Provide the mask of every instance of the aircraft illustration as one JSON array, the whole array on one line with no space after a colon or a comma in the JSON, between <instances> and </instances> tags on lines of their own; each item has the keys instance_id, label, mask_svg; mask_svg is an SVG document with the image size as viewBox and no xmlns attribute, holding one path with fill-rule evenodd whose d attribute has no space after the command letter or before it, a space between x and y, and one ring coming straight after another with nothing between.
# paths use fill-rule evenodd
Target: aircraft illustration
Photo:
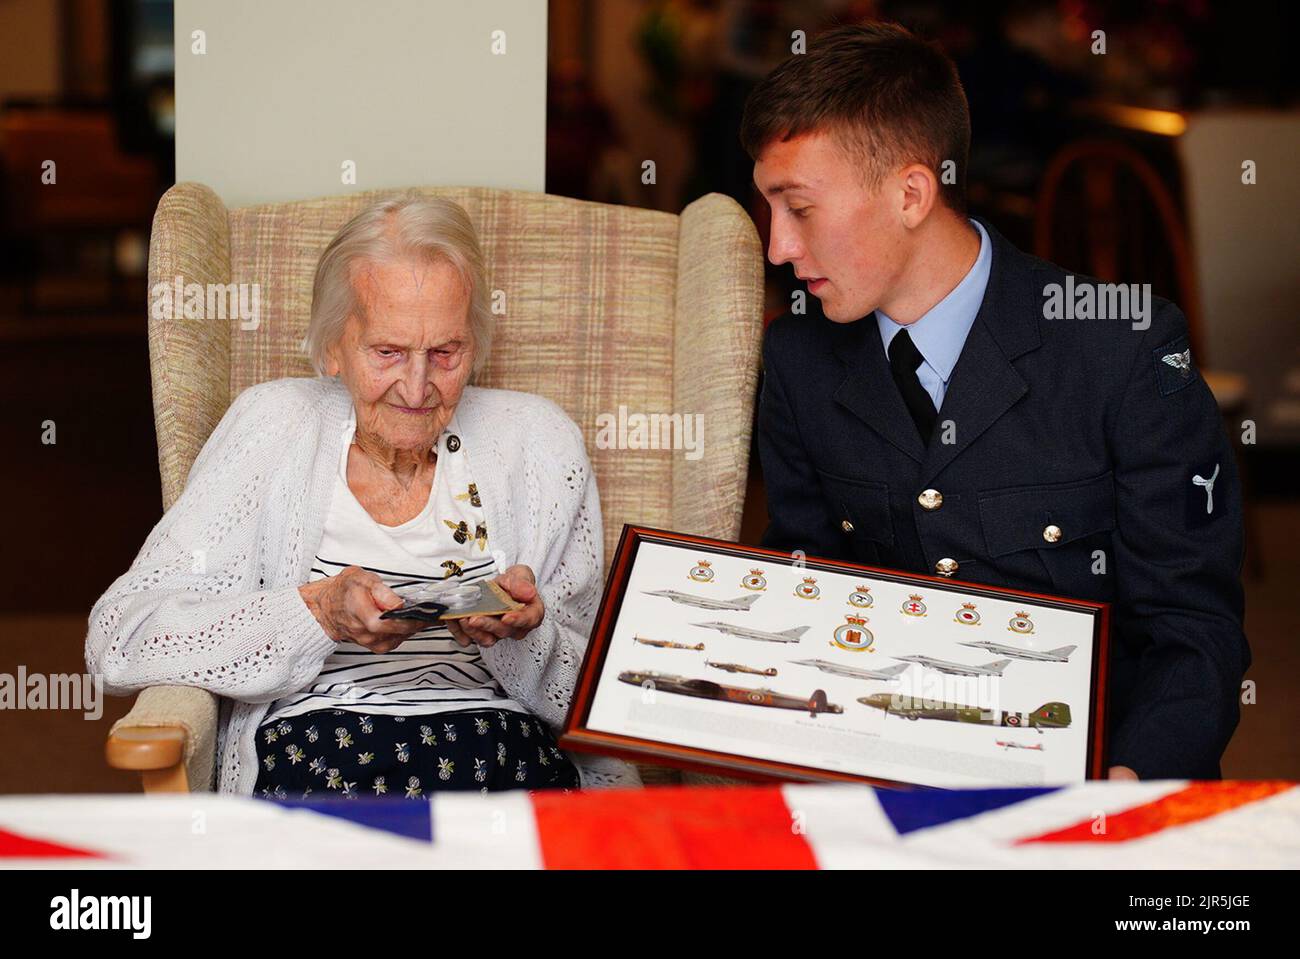
<instances>
[{"instance_id":1,"label":"aircraft illustration","mask_svg":"<svg viewBox=\"0 0 1300 959\"><path fill-rule=\"evenodd\" d=\"M667 598L677 603L693 606L704 609L713 610L747 611L761 597L757 595L750 595L737 598L733 600L721 600L689 594L674 590L644 591L648 595Z\"/></svg>"},{"instance_id":2,"label":"aircraft illustration","mask_svg":"<svg viewBox=\"0 0 1300 959\"><path fill-rule=\"evenodd\" d=\"M792 664L810 666L827 673L863 680L897 681L900 675L909 668L909 663L902 663L882 669L876 670L838 664L830 661L819 659L792 661Z\"/></svg>"},{"instance_id":3,"label":"aircraft illustration","mask_svg":"<svg viewBox=\"0 0 1300 959\"><path fill-rule=\"evenodd\" d=\"M1074 645L1068 645L1044 651L1021 649L985 641L957 643L960 645L982 649L988 652L1003 656L1032 661L1068 662L1070 654L1078 647Z\"/></svg>"},{"instance_id":4,"label":"aircraft illustration","mask_svg":"<svg viewBox=\"0 0 1300 959\"><path fill-rule=\"evenodd\" d=\"M693 645L685 644L672 641L646 638L639 636L634 636L634 641L637 643L654 647L700 651L704 650L704 644L700 643Z\"/></svg>"},{"instance_id":5,"label":"aircraft illustration","mask_svg":"<svg viewBox=\"0 0 1300 959\"><path fill-rule=\"evenodd\" d=\"M1019 749L1043 751L1043 745L1040 743L1032 745L1021 744L1015 742L998 740L995 745L1001 747L1008 749Z\"/></svg>"},{"instance_id":6,"label":"aircraft illustration","mask_svg":"<svg viewBox=\"0 0 1300 959\"><path fill-rule=\"evenodd\" d=\"M1028 714L988 709L972 706L888 693L881 693L859 698L858 702L884 712L911 720L928 719L997 726L1041 728L1065 728L1071 724L1071 708L1063 702L1048 702Z\"/></svg>"},{"instance_id":7,"label":"aircraft illustration","mask_svg":"<svg viewBox=\"0 0 1300 959\"><path fill-rule=\"evenodd\" d=\"M971 666L934 658L922 655L905 655L894 657L900 660L921 665L941 672L957 675L974 677L981 676L1001 676L1004 669L1011 661L1007 659L998 660L979 666Z\"/></svg>"},{"instance_id":8,"label":"aircraft illustration","mask_svg":"<svg viewBox=\"0 0 1300 959\"><path fill-rule=\"evenodd\" d=\"M785 643L797 643L809 627L805 626L798 627L778 632L767 631L749 627L738 626L717 621L690 624L690 625L711 629L740 638L759 641Z\"/></svg>"},{"instance_id":9,"label":"aircraft illustration","mask_svg":"<svg viewBox=\"0 0 1300 959\"><path fill-rule=\"evenodd\" d=\"M629 671L620 672L618 679L629 684L651 688L656 691L755 706L809 711L813 718L820 713L842 713L844 707L828 702L825 691L817 689L808 698L778 693L765 688L752 689L721 684L714 681L648 671Z\"/></svg>"},{"instance_id":10,"label":"aircraft illustration","mask_svg":"<svg viewBox=\"0 0 1300 959\"><path fill-rule=\"evenodd\" d=\"M723 663L706 660L704 665L728 672L767 676L777 676L777 671L774 667L760 668L734 663Z\"/></svg>"}]
</instances>

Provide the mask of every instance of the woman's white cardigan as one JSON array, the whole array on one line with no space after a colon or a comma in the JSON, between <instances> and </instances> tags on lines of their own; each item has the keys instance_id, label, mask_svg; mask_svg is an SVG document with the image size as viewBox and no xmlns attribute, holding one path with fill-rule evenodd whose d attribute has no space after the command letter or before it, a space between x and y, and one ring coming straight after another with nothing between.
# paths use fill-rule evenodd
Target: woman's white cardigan
<instances>
[{"instance_id":1,"label":"woman's white cardigan","mask_svg":"<svg viewBox=\"0 0 1300 959\"><path fill-rule=\"evenodd\" d=\"M106 692L120 694L155 685L196 685L221 696L217 791L251 795L257 774L255 733L271 702L313 681L334 646L297 591L308 579L331 496L352 397L337 378L281 378L248 388L236 398L196 458L183 493L152 530L128 572L115 580L90 613L86 649L88 669L103 676ZM481 650L482 660L509 695L557 731L562 726L602 591L602 525L596 484L579 429L556 404L537 395L467 386L456 411L465 451L483 500L491 548L505 567L520 562L533 568L547 610L543 623L521 640L503 640ZM584 787L640 784L633 766L612 758L573 754Z\"/></svg>"}]
</instances>

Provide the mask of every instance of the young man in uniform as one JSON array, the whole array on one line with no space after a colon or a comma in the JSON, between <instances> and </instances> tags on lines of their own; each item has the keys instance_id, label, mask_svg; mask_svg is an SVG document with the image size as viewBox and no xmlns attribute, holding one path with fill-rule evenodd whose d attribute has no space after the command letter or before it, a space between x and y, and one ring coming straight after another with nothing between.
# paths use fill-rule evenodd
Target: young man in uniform
<instances>
[{"instance_id":1,"label":"young man in uniform","mask_svg":"<svg viewBox=\"0 0 1300 959\"><path fill-rule=\"evenodd\" d=\"M1242 523L1236 465L1214 400L1190 354L1186 321L1174 303L1111 291L1015 249L989 225L965 216L965 171L971 134L966 99L951 61L898 26L841 27L818 38L760 82L747 103L740 139L755 162L754 181L772 207L769 258L807 282L807 308L776 319L767 334L757 439L770 507L764 546L939 576L1112 603L1108 774L1113 778L1217 778L1220 757L1239 719L1238 692L1250 658L1242 627Z\"/></svg>"}]
</instances>

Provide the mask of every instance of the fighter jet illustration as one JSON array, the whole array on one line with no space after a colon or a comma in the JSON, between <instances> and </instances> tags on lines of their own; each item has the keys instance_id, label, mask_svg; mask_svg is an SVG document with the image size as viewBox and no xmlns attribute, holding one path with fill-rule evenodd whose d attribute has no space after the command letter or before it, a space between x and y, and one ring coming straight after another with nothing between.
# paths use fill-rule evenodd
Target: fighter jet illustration
<instances>
[{"instance_id":1,"label":"fighter jet illustration","mask_svg":"<svg viewBox=\"0 0 1300 959\"><path fill-rule=\"evenodd\" d=\"M1020 649L987 641L977 641L973 642L962 642L957 645L979 648L998 655L1033 661L1068 662L1070 654L1078 647L1074 645L1064 646L1045 651Z\"/></svg>"},{"instance_id":2,"label":"fighter jet illustration","mask_svg":"<svg viewBox=\"0 0 1300 959\"><path fill-rule=\"evenodd\" d=\"M895 658L912 663L916 663L935 670L954 675L975 677L982 676L996 676L1001 677L1004 669L1011 661L1007 659L1001 659L979 666L973 666L951 662L921 655L902 655Z\"/></svg>"},{"instance_id":3,"label":"fighter jet illustration","mask_svg":"<svg viewBox=\"0 0 1300 959\"><path fill-rule=\"evenodd\" d=\"M753 594L737 598L733 600L721 600L693 595L674 590L657 590L653 591L642 591L649 595L667 598L674 602L710 610L747 611L761 597Z\"/></svg>"},{"instance_id":4,"label":"fighter jet illustration","mask_svg":"<svg viewBox=\"0 0 1300 959\"><path fill-rule=\"evenodd\" d=\"M882 669L876 670L844 665L820 659L810 659L806 660L792 661L792 664L810 666L818 669L824 672L856 679L886 681L898 681L900 675L909 668L909 663L902 663Z\"/></svg>"},{"instance_id":5,"label":"fighter jet illustration","mask_svg":"<svg viewBox=\"0 0 1300 959\"><path fill-rule=\"evenodd\" d=\"M928 719L997 726L1043 728L1067 728L1071 722L1070 706L1062 702L1048 702L1028 714L990 709L889 693L880 693L858 698L857 702L882 711L887 716L892 714L911 720Z\"/></svg>"},{"instance_id":6,"label":"fighter jet illustration","mask_svg":"<svg viewBox=\"0 0 1300 959\"><path fill-rule=\"evenodd\" d=\"M699 627L711 629L740 638L758 641L785 643L797 643L809 627L805 626L797 627L778 632L767 631L749 627L738 626L717 621L690 624Z\"/></svg>"}]
</instances>

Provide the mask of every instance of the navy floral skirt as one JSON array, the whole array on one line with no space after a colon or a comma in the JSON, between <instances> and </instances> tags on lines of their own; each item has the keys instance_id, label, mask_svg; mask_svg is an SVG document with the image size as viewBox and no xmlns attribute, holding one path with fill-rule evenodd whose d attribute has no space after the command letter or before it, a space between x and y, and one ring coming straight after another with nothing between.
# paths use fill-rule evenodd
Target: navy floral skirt
<instances>
[{"instance_id":1,"label":"navy floral skirt","mask_svg":"<svg viewBox=\"0 0 1300 959\"><path fill-rule=\"evenodd\" d=\"M578 788L578 772L543 723L533 716L510 710L479 710L419 716L368 716L328 708L267 723L257 733L259 772L253 794L270 799L386 797L420 799L436 791Z\"/></svg>"}]
</instances>

